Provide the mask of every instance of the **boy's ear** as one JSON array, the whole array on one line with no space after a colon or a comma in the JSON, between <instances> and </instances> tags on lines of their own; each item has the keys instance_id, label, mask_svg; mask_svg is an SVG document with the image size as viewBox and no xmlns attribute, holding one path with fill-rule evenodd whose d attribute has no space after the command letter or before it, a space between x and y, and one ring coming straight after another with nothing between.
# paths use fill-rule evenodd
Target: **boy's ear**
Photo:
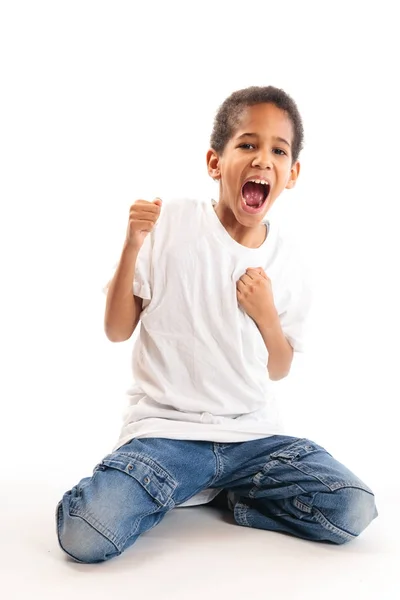
<instances>
[{"instance_id":1,"label":"boy's ear","mask_svg":"<svg viewBox=\"0 0 400 600\"><path fill-rule=\"evenodd\" d=\"M210 148L207 153L206 157L208 173L214 180L219 180L220 178L219 157L217 153L211 148Z\"/></svg>"},{"instance_id":2,"label":"boy's ear","mask_svg":"<svg viewBox=\"0 0 400 600\"><path fill-rule=\"evenodd\" d=\"M286 189L290 189L294 187L300 172L300 165L299 161L295 161L297 162L291 167L291 170L289 178L286 186Z\"/></svg>"}]
</instances>

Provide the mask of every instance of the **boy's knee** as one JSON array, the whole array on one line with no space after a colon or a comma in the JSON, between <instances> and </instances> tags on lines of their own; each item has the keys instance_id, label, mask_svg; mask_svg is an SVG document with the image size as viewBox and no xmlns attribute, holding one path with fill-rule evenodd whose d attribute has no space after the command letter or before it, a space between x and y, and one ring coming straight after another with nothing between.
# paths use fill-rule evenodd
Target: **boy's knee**
<instances>
[{"instance_id":1,"label":"boy's knee","mask_svg":"<svg viewBox=\"0 0 400 600\"><path fill-rule=\"evenodd\" d=\"M82 563L94 563L106 561L120 554L114 544L98 531L83 518L79 516L71 516L62 500L57 506L56 515L57 535L60 548L75 560Z\"/></svg>"},{"instance_id":2,"label":"boy's knee","mask_svg":"<svg viewBox=\"0 0 400 600\"><path fill-rule=\"evenodd\" d=\"M361 534L378 515L374 494L362 489L358 489L350 488L345 506L347 513L346 515L349 529L357 536Z\"/></svg>"},{"instance_id":3,"label":"boy's knee","mask_svg":"<svg viewBox=\"0 0 400 600\"><path fill-rule=\"evenodd\" d=\"M317 494L318 499L315 508L319 509L318 514L321 521L330 531L333 531L332 527L336 527L336 534L341 532L342 540L335 535L335 543L343 544L348 542L361 534L366 528L378 515L378 513L375 502L375 496L367 490L351 486L347 486L333 492Z\"/></svg>"}]
</instances>

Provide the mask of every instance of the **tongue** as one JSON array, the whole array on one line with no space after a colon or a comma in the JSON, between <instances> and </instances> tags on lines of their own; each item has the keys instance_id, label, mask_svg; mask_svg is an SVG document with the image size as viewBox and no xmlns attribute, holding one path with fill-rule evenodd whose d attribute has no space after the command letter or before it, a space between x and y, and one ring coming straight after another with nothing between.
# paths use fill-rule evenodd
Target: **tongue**
<instances>
[{"instance_id":1,"label":"tongue","mask_svg":"<svg viewBox=\"0 0 400 600\"><path fill-rule=\"evenodd\" d=\"M247 205L253 206L257 206L264 201L264 197L263 184L260 184L252 182L245 183L243 190L243 197L245 198Z\"/></svg>"}]
</instances>

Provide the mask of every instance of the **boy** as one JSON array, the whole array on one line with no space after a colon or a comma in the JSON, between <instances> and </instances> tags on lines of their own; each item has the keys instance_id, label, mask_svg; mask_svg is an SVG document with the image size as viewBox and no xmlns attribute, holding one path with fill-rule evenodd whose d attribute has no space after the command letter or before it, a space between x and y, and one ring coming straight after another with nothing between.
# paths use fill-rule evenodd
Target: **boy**
<instances>
[{"instance_id":1,"label":"boy","mask_svg":"<svg viewBox=\"0 0 400 600\"><path fill-rule=\"evenodd\" d=\"M310 292L294 252L265 216L282 191L295 185L300 169L298 157L303 143L303 125L295 102L283 91L271 86L250 88L234 92L221 106L216 116L207 159L208 174L219 183L219 201L184 200L167 202L139 200L132 205L121 258L108 288L104 324L107 337L113 342L128 340L141 320L140 334L133 351L132 363L134 383L129 392L130 402L117 446L95 468L93 474L65 494L57 507L57 533L61 548L79 562L100 562L119 555L175 507L206 503L221 493L216 501L230 510L239 525L283 532L305 539L341 544L356 538L378 514L371 489L318 444L307 439L285 435L270 383L289 374L294 351L303 352L304 325L310 306Z\"/></svg>"}]
</instances>

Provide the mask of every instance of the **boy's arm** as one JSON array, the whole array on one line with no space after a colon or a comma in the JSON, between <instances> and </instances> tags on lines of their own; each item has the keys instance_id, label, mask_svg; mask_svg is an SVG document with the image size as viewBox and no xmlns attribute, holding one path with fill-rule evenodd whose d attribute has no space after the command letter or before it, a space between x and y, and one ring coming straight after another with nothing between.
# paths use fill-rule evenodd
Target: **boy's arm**
<instances>
[{"instance_id":1,"label":"boy's arm","mask_svg":"<svg viewBox=\"0 0 400 600\"><path fill-rule=\"evenodd\" d=\"M127 244L124 245L118 266L114 275L108 286L104 322L104 327L107 338L113 342L120 342L128 340L133 333L138 323L142 309L142 299L133 295L133 282L138 251Z\"/></svg>"},{"instance_id":2,"label":"boy's arm","mask_svg":"<svg viewBox=\"0 0 400 600\"><path fill-rule=\"evenodd\" d=\"M242 309L254 320L261 334L269 355L267 369L271 380L280 380L289 374L293 358L294 351L302 351L303 341L303 330L306 317L309 311L309 289L305 279L296 272L289 283L289 291L286 295L286 301L279 314L274 300L271 281L262 268L246 268L246 272L237 283L237 297Z\"/></svg>"},{"instance_id":3,"label":"boy's arm","mask_svg":"<svg viewBox=\"0 0 400 600\"><path fill-rule=\"evenodd\" d=\"M270 379L276 381L284 378L289 374L293 358L294 351L284 334L277 314L276 323L267 325L261 322L257 323L259 329L269 354L267 367Z\"/></svg>"},{"instance_id":4,"label":"boy's arm","mask_svg":"<svg viewBox=\"0 0 400 600\"><path fill-rule=\"evenodd\" d=\"M263 327L261 318L261 333L269 353L268 364L268 371L272 380L279 380L289 375L295 351L302 354L307 349L309 320L313 303L313 272L311 266L311 257L307 256L305 248L298 242L294 242L286 258L288 276L286 286L288 293L286 302L281 304L279 314L276 309L276 319L273 314L269 327Z\"/></svg>"},{"instance_id":5,"label":"boy's arm","mask_svg":"<svg viewBox=\"0 0 400 600\"><path fill-rule=\"evenodd\" d=\"M275 304L272 289L271 281L261 267L255 269L249 268L238 283L238 299L246 311L254 320L261 334L269 355L267 367L270 379L276 381L284 378L289 374L293 360L294 352L303 352L306 327L312 303L312 296L311 273L303 260L297 255L293 262L287 281L286 300L280 307L279 314ZM241 282L246 282L243 286Z\"/></svg>"},{"instance_id":6,"label":"boy's arm","mask_svg":"<svg viewBox=\"0 0 400 600\"><path fill-rule=\"evenodd\" d=\"M279 380L289 375L293 359L294 352L304 352L305 340L305 332L312 303L313 294L309 276L301 276L292 294L290 303L282 313L278 314L275 307L276 316L273 311L268 317L268 321L261 318L256 322L268 351L269 355L267 368L271 380Z\"/></svg>"}]
</instances>

